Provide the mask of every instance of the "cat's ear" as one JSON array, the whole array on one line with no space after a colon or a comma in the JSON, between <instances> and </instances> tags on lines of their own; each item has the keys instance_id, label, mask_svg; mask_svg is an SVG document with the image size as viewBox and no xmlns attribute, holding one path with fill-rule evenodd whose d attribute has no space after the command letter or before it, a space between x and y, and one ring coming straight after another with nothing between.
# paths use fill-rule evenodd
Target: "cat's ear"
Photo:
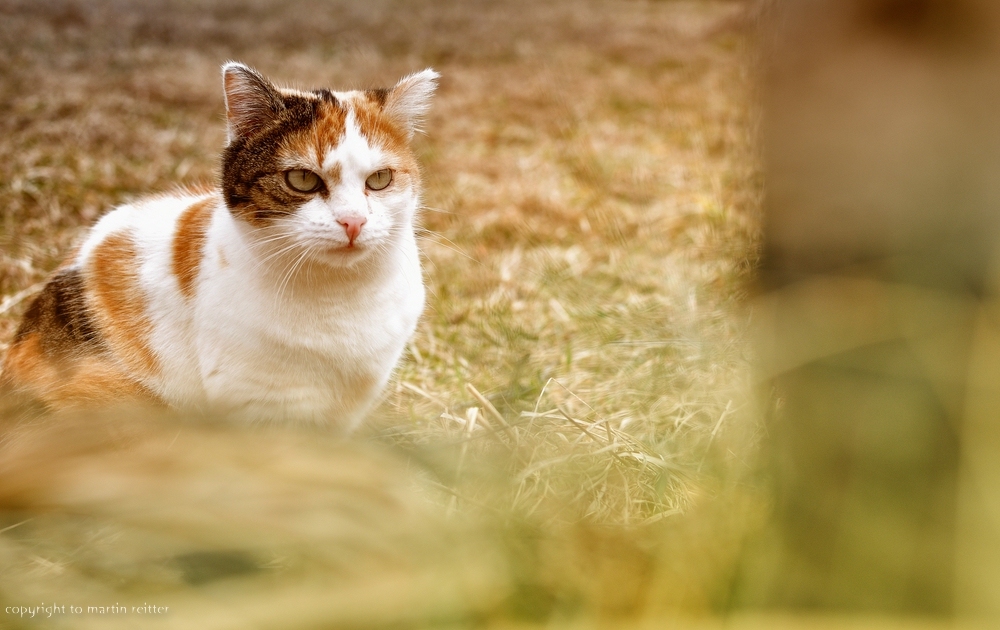
<instances>
[{"instance_id":1,"label":"cat's ear","mask_svg":"<svg viewBox=\"0 0 1000 630\"><path fill-rule=\"evenodd\" d=\"M235 62L229 62L222 67L223 79L228 125L228 141L231 143L238 138L247 136L262 128L275 119L285 107L283 99L277 89L260 74L246 65Z\"/></svg>"},{"instance_id":2,"label":"cat's ear","mask_svg":"<svg viewBox=\"0 0 1000 630\"><path fill-rule=\"evenodd\" d=\"M413 133L418 132L424 116L429 109L431 97L435 92L440 75L435 71L429 68L410 75L400 80L393 88L388 91L383 108L384 113L399 126L407 131L408 136L412 137Z\"/></svg>"}]
</instances>

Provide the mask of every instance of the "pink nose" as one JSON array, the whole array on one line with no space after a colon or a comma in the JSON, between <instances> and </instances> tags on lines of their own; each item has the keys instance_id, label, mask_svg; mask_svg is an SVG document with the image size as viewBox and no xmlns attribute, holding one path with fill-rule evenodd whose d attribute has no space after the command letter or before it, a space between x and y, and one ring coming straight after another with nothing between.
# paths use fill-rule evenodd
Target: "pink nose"
<instances>
[{"instance_id":1,"label":"pink nose","mask_svg":"<svg viewBox=\"0 0 1000 630\"><path fill-rule=\"evenodd\" d=\"M365 217L353 216L349 216L337 220L344 228L349 240L349 244L352 245L360 233L367 220Z\"/></svg>"}]
</instances>

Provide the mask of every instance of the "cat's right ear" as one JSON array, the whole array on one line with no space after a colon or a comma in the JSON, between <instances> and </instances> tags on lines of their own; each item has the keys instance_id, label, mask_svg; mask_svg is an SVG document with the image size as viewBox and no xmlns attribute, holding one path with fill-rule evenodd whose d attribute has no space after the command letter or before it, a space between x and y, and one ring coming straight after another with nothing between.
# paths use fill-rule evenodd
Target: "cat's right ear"
<instances>
[{"instance_id":1,"label":"cat's right ear","mask_svg":"<svg viewBox=\"0 0 1000 630\"><path fill-rule=\"evenodd\" d=\"M264 127L275 119L284 108L284 102L278 90L259 73L246 65L235 62L227 62L222 68L228 127L228 142L231 143L238 138L245 137Z\"/></svg>"}]
</instances>

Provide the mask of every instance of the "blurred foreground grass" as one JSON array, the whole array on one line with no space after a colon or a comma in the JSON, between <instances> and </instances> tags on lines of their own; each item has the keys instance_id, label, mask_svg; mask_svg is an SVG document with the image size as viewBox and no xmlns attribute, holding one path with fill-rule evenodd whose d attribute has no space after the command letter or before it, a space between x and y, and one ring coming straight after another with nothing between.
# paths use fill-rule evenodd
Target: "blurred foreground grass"
<instances>
[{"instance_id":1,"label":"blurred foreground grass","mask_svg":"<svg viewBox=\"0 0 1000 630\"><path fill-rule=\"evenodd\" d=\"M91 222L117 201L213 178L224 137L219 65L228 58L248 62L279 82L306 87L388 85L407 72L433 65L444 77L419 148L426 184L422 242L430 297L427 312L390 392L365 429L346 441L309 429L247 430L142 412L97 417L44 419L8 428L0 444L0 599L3 606L153 604L172 607L146 623L180 628L439 627L650 623L667 615L702 616L724 610L743 539L764 517L767 505L748 476L758 429L749 410L746 323L738 311L755 258L760 183L754 151L746 4L738 2L413 2L139 1L0 0L0 343L8 341L29 297ZM133 627L135 616L66 614L40 623L85 628ZM33 627L34 622L5 614L0 625Z\"/></svg>"}]
</instances>

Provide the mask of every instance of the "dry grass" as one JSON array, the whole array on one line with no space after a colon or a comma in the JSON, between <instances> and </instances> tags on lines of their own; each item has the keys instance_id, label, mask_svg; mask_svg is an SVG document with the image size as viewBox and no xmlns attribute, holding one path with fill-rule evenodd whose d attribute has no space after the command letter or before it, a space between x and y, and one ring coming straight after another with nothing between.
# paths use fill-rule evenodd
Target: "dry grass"
<instances>
[{"instance_id":1,"label":"dry grass","mask_svg":"<svg viewBox=\"0 0 1000 630\"><path fill-rule=\"evenodd\" d=\"M213 178L224 136L218 65L237 58L290 85L385 86L407 72L432 65L445 77L419 149L426 178L423 247L430 298L424 319L385 402L364 431L346 444L293 431L263 439L256 433L164 422L122 441L120 419L67 447L58 426L44 423L7 442L8 482L0 495L5 512L2 534L4 604L56 597L137 597L154 591L176 603L176 627L243 627L258 618L260 627L452 623L479 625L510 619L555 619L706 611L724 604L725 584L755 500L728 491L753 443L746 398L745 323L737 311L753 263L760 185L755 163L744 2L429 2L159 2L0 1L0 343L8 341L27 297L99 213L128 197ZM197 581L184 561L167 571L163 560L238 548L255 550L230 562L253 567L250 577ZM392 494L362 519L326 494L348 487ZM259 472L256 485L245 479L254 457L303 464L299 473ZM216 505L200 489L233 485L246 501ZM27 465L35 456L70 475L79 485ZM162 450L177 434L190 445L174 458ZM339 517L347 523L299 531L299 524ZM274 516L251 528L247 513L259 509ZM384 607L375 593L399 593L399 605ZM386 530L344 534L385 518ZM283 570L258 573L277 557ZM113 488L96 499L83 489ZM350 589L346 574L364 576ZM371 475L338 472L357 466Z\"/></svg>"}]
</instances>

